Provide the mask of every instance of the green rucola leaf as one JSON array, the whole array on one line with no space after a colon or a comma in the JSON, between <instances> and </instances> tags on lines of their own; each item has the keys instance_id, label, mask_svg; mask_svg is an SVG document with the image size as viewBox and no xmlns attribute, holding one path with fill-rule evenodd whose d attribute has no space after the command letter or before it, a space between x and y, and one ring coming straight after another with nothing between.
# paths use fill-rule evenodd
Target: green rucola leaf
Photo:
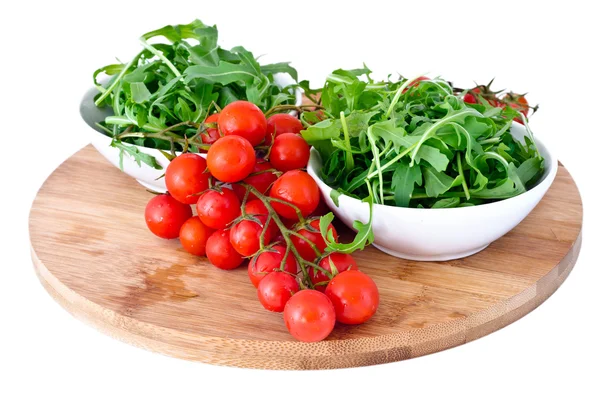
<instances>
[{"instance_id":1,"label":"green rucola leaf","mask_svg":"<svg viewBox=\"0 0 600 397\"><path fill-rule=\"evenodd\" d=\"M151 95L150 91L149 91L144 83L140 82L135 82L130 84L132 99L135 103L141 104L146 102L150 99Z\"/></svg>"},{"instance_id":2,"label":"green rucola leaf","mask_svg":"<svg viewBox=\"0 0 600 397\"><path fill-rule=\"evenodd\" d=\"M329 140L333 138L340 138L341 122L338 120L327 119L311 126L310 126L305 130L301 132L302 136L308 143L312 145L316 141L325 140Z\"/></svg>"},{"instance_id":3,"label":"green rucola leaf","mask_svg":"<svg viewBox=\"0 0 600 397\"><path fill-rule=\"evenodd\" d=\"M256 77L258 76L252 67L245 64L234 64L221 61L217 67L197 65L188 67L183 73L185 82L188 83L195 79L201 79L211 83L216 83L226 85L241 81L247 84L251 84Z\"/></svg>"},{"instance_id":4,"label":"green rucola leaf","mask_svg":"<svg viewBox=\"0 0 600 397\"><path fill-rule=\"evenodd\" d=\"M147 154L140 151L136 146L130 145L125 144L119 141L114 140L111 142L111 146L120 149L120 167L123 171L123 154L126 153L135 160L138 165L141 165L142 162L153 168L158 170L162 170L163 168L156 160L153 156Z\"/></svg>"},{"instance_id":5,"label":"green rucola leaf","mask_svg":"<svg viewBox=\"0 0 600 397\"><path fill-rule=\"evenodd\" d=\"M444 173L429 167L425 167L423 170L425 185L426 194L431 197L437 197L452 188L458 186L462 183L463 179L460 175L455 178L453 178Z\"/></svg>"},{"instance_id":6,"label":"green rucola leaf","mask_svg":"<svg viewBox=\"0 0 600 397\"><path fill-rule=\"evenodd\" d=\"M420 186L422 185L422 178L421 167L417 165L412 167L404 162L399 162L396 166L392 178L392 182L391 186L394 191L394 199L397 206L402 207L408 207L414 188L415 183Z\"/></svg>"},{"instance_id":7,"label":"green rucola leaf","mask_svg":"<svg viewBox=\"0 0 600 397\"><path fill-rule=\"evenodd\" d=\"M320 231L327 245L325 252L338 252L350 254L357 250L362 250L366 245L371 244L374 240L374 235L372 227L373 217L373 195L370 184L367 184L370 192L370 195L361 201L369 204L369 221L365 224L356 219L353 223L353 227L357 233L353 241L349 243L336 243L333 238L332 232L327 230L334 217L333 213L329 213L321 218L319 224Z\"/></svg>"},{"instance_id":8,"label":"green rucola leaf","mask_svg":"<svg viewBox=\"0 0 600 397\"><path fill-rule=\"evenodd\" d=\"M431 207L432 208L452 208L457 207L460 203L460 198L458 197L450 197L452 198L447 198L441 199L435 202Z\"/></svg>"}]
</instances>

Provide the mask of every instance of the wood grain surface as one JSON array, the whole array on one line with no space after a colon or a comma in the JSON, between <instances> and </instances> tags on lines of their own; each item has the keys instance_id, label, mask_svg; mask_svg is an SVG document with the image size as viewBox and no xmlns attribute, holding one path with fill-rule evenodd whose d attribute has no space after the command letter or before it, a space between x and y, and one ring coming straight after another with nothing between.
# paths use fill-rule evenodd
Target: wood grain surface
<instances>
[{"instance_id":1,"label":"wood grain surface","mask_svg":"<svg viewBox=\"0 0 600 397\"><path fill-rule=\"evenodd\" d=\"M69 312L117 339L167 355L221 365L275 369L324 369L370 365L412 358L460 345L481 337L512 323L537 307L559 287L574 266L581 244L582 206L577 187L566 169L561 165L555 181L543 200L519 226L478 254L462 259L444 262L414 262L391 257L371 247L354 255L361 269L372 277L379 287L381 298L379 310L369 322L359 326L337 325L327 341L311 344L297 342L287 333L281 314L266 312L257 300L255 288L249 282L245 266L229 272L216 269L204 259L188 255L176 241L165 241L153 236L146 228L143 215L145 205L151 196L133 180L106 162L91 146L87 146L63 163L45 182L34 201L30 215L31 254L36 272L47 291Z\"/></svg>"}]
</instances>

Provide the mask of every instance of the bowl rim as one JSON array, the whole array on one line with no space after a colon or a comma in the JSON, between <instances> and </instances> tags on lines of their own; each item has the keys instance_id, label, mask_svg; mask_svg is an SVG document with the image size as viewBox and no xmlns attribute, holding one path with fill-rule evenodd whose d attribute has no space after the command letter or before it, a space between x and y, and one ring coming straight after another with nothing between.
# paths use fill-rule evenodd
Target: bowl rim
<instances>
[{"instance_id":1,"label":"bowl rim","mask_svg":"<svg viewBox=\"0 0 600 397\"><path fill-rule=\"evenodd\" d=\"M112 140L113 138L102 131L97 127L89 123L84 115L90 106L95 110L101 111L101 109L94 104L93 99L99 92L96 86L91 86L83 95L79 103L79 114L80 118L84 123L86 125L101 136ZM295 99L294 106L302 106L304 90L300 87L296 86L294 91ZM292 82L297 85L298 84L289 73L278 72L274 74L274 78L280 77L278 78ZM158 149L142 146L127 142L123 142L124 144L148 150L154 150L158 151ZM289 114L295 114L296 110L291 110ZM288 84L292 86L292 83Z\"/></svg>"},{"instance_id":2,"label":"bowl rim","mask_svg":"<svg viewBox=\"0 0 600 397\"><path fill-rule=\"evenodd\" d=\"M465 212L470 211L476 211L482 208L490 209L508 205L517 201L526 195L531 196L535 192L537 193L543 191L542 196L543 197L556 176L558 169L558 161L551 150L535 135L533 137L535 142L538 147L542 147L547 154L547 156L542 155L546 167L549 167L542 177L534 187L516 196L500 200L495 202L463 207L445 208L424 208L400 207L376 203L373 203L373 209L382 207L400 211L425 212L433 210L440 211L452 211L456 212L461 211ZM323 181L315 170L314 163L316 161L322 162L320 155L314 147L311 149L307 172L313 177L318 179L317 184L328 187L330 193L333 188ZM352 202L358 205L367 205L369 204L359 199L344 194L340 194L339 201L343 198ZM511 128L515 127L524 129L525 127L513 121ZM335 207L341 208L342 203L338 201L340 205ZM321 193L325 196L325 191Z\"/></svg>"}]
</instances>

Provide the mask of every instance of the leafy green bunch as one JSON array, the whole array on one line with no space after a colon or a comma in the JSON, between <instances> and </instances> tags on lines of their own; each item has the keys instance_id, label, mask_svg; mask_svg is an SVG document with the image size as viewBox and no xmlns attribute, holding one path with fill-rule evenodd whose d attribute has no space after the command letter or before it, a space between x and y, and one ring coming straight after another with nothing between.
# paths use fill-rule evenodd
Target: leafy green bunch
<instances>
[{"instance_id":1,"label":"leafy green bunch","mask_svg":"<svg viewBox=\"0 0 600 397\"><path fill-rule=\"evenodd\" d=\"M366 68L353 70L337 70L328 76L321 93L321 102L326 119L318 122L317 114L308 112L302 115L305 121L314 123L303 132L303 137L318 150L324 162L321 172L322 179L334 189L333 198L343 194L362 199L372 195L375 203L404 207L433 208L445 208L471 206L509 198L523 193L539 179L544 169L543 159L535 144L525 116L509 106L496 108L483 99L480 104L466 104L459 95L454 95L452 85L443 79L401 79L393 81L375 82L370 77L371 70ZM523 140L516 139L510 132L512 119L520 116L528 133Z\"/></svg>"},{"instance_id":2,"label":"leafy green bunch","mask_svg":"<svg viewBox=\"0 0 600 397\"><path fill-rule=\"evenodd\" d=\"M247 100L259 106L264 111L280 104L291 104L295 103L294 86L280 88L274 84L274 74L280 72L289 73L297 82L297 71L287 63L260 65L252 53L240 46L225 50L218 45L218 32L216 26L208 26L198 20L186 25L167 26L145 34L140 39L143 49L126 64L121 63L104 66L94 72L94 82L99 91L95 101L96 106L110 106L114 114L99 125L107 134L117 140L151 148L172 149L174 142L178 149L188 144L190 151L197 151L199 141L186 139L197 135L201 123L211 111L237 100ZM102 73L111 77L106 84L99 84L98 77ZM169 43L148 43L152 38L161 38Z\"/></svg>"}]
</instances>

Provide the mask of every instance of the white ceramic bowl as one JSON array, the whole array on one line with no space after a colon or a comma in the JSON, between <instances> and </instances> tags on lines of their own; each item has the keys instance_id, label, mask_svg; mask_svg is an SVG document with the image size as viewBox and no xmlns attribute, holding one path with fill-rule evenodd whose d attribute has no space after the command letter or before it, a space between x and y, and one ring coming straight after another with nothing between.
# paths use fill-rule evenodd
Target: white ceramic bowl
<instances>
[{"instance_id":1,"label":"white ceramic bowl","mask_svg":"<svg viewBox=\"0 0 600 397\"><path fill-rule=\"evenodd\" d=\"M84 96L80 105L80 113L84 121L87 126L86 130L89 133L92 145L111 163L115 166L119 168L119 149L110 146L112 138L104 134L94 123L103 121L105 117L112 114L112 110L107 108L98 108L94 103L94 97L98 92L96 88L91 88ZM135 145L130 145L137 147L139 151L146 153L154 157L163 168L162 170L155 169L143 163L139 165L130 157L125 153L123 157L123 171L128 175L134 178L142 185L154 191L161 192L166 192L165 179L161 177L169 163L169 160L157 150ZM291 76L285 73L278 73L274 75L274 83L281 87L284 87L295 83ZM298 88L295 92L296 101L296 105L302 105L302 91Z\"/></svg>"},{"instance_id":2,"label":"white ceramic bowl","mask_svg":"<svg viewBox=\"0 0 600 397\"><path fill-rule=\"evenodd\" d=\"M477 253L518 225L540 201L554 180L558 167L557 160L540 140L536 138L536 143L545 161L545 171L537 185L521 195L492 203L469 207L442 209L428 209L406 208L375 204L373 215L374 246L391 255L406 259L424 261L441 261L461 258ZM366 223L369 217L368 204L345 195L339 196L339 207L335 206L330 196L331 188L320 179L321 160L317 151L312 149L307 172L316 180L328 206L347 226L351 227L354 219ZM514 122L510 133L517 138L522 140L526 128Z\"/></svg>"}]
</instances>

